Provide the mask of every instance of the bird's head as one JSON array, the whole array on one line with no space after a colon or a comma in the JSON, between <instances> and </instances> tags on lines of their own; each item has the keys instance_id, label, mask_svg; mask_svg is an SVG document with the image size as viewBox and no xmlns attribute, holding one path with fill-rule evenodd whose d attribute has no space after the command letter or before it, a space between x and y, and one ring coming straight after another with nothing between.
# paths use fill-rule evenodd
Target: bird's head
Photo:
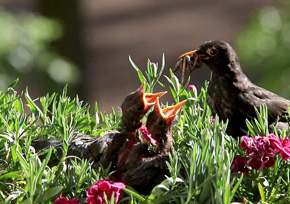
<instances>
[{"instance_id":1,"label":"bird's head","mask_svg":"<svg viewBox=\"0 0 290 204\"><path fill-rule=\"evenodd\" d=\"M126 130L130 132L135 130L139 128L141 125L141 120L147 112L155 103L158 97L164 96L163 95L168 92L151 93L145 93L145 83L143 83L136 91L129 94L124 100L121 106L122 112L123 114L121 119L124 126Z\"/></svg>"},{"instance_id":2,"label":"bird's head","mask_svg":"<svg viewBox=\"0 0 290 204\"><path fill-rule=\"evenodd\" d=\"M153 138L158 141L159 147L160 149L164 148L172 142L171 134L174 118L175 120L176 115L182 106L186 101L186 100L183 101L175 105L167 107L163 109L160 106L159 100L158 98L155 104L154 109L154 110L149 114L147 119L146 126L148 130L152 135Z\"/></svg>"},{"instance_id":3,"label":"bird's head","mask_svg":"<svg viewBox=\"0 0 290 204\"><path fill-rule=\"evenodd\" d=\"M226 42L222 41L210 41L206 42L197 49L183 54L178 58L181 59L187 56L191 57L196 56L213 71L221 73L226 71L228 69L233 69L238 68L240 67L239 60L239 59L236 53L232 47ZM193 68L195 69L201 67L200 63L198 66Z\"/></svg>"}]
</instances>

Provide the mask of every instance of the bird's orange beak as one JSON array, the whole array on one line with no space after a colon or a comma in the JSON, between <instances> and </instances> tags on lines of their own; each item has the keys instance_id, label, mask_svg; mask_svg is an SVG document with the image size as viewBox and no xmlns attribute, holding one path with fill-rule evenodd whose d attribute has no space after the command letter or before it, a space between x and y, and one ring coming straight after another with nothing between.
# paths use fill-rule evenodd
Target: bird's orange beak
<instances>
[{"instance_id":1,"label":"bird's orange beak","mask_svg":"<svg viewBox=\"0 0 290 204\"><path fill-rule=\"evenodd\" d=\"M209 57L203 54L199 54L198 55L197 50L192 50L194 51L190 51L185 53L181 55L180 55L178 59L181 59L188 56L190 57L195 56L201 57L199 58L204 59L206 60L210 58Z\"/></svg>"},{"instance_id":2,"label":"bird's orange beak","mask_svg":"<svg viewBox=\"0 0 290 204\"><path fill-rule=\"evenodd\" d=\"M182 101L175 105L167 107L163 109L160 108L159 97L156 102L157 110L158 108L159 113L162 117L164 119L168 122L172 122L175 117L175 116L183 105L185 104L187 100Z\"/></svg>"},{"instance_id":3,"label":"bird's orange beak","mask_svg":"<svg viewBox=\"0 0 290 204\"><path fill-rule=\"evenodd\" d=\"M197 55L196 50L192 50L194 51L190 51L185 53L181 55L180 55L178 59L184 58L184 57L188 56L192 56Z\"/></svg>"},{"instance_id":4,"label":"bird's orange beak","mask_svg":"<svg viewBox=\"0 0 290 204\"><path fill-rule=\"evenodd\" d=\"M143 83L139 89L140 92L143 96L144 110L149 110L155 103L158 97L159 98L163 96L163 95L167 93L167 91L155 93L145 93L145 83Z\"/></svg>"}]
</instances>

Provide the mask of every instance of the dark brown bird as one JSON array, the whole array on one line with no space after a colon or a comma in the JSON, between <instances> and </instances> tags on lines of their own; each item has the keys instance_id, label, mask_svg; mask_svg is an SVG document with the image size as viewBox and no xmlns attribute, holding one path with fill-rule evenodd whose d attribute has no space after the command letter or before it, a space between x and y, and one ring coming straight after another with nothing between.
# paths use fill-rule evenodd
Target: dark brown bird
<instances>
[{"instance_id":1,"label":"dark brown bird","mask_svg":"<svg viewBox=\"0 0 290 204\"><path fill-rule=\"evenodd\" d=\"M268 110L269 124L273 125L277 118L279 118L278 129L289 127L286 118L289 114L287 109L290 105L290 101L262 88L257 86L251 82L243 72L241 68L239 59L233 48L227 43L223 41L209 41L200 46L197 50L191 51L184 54L179 57L180 60L189 59L188 61L192 61L194 58L197 62L195 66L193 63L187 63L191 66L190 71L201 67L201 62L207 65L212 72L212 78L209 83L207 98L207 102L212 110L213 114L217 114L223 121L229 120L227 131L227 133L235 137L243 135L242 129L246 130L246 119L252 119L257 116L253 108L258 108L263 104L267 106Z\"/></svg>"},{"instance_id":2,"label":"dark brown bird","mask_svg":"<svg viewBox=\"0 0 290 204\"><path fill-rule=\"evenodd\" d=\"M160 97L167 92L162 92L153 94L149 93L145 93L145 84L142 84L138 89L127 96L124 100L121 106L122 112L123 114L121 120L121 128L115 131L111 131L101 137L92 137L85 135L81 134L77 134L74 139L70 145L68 154L77 156L81 158L89 159L93 159L97 166L101 165L106 168L111 162L113 167L116 165L119 150L126 144L129 139L138 141L138 137L136 135L136 131L141 125L140 121L151 107L153 106L158 97ZM34 141L33 144L37 152L45 151L47 149L51 146L56 147L61 145L60 141L48 139L50 140Z\"/></svg>"},{"instance_id":3,"label":"dark brown bird","mask_svg":"<svg viewBox=\"0 0 290 204\"><path fill-rule=\"evenodd\" d=\"M153 110L148 116L146 124L147 128L152 135L153 138L157 140L157 149L153 152L148 150L147 144L141 143L138 144L130 156L127 163L124 165L127 167L126 171L122 176L122 181L126 184L131 186L139 192L143 194L149 194L153 188L155 186L165 179L165 175L169 173L167 168L166 161L169 161L169 153L173 155L175 153L173 145L172 136L172 130L174 118L181 107L186 101L183 101L173 106L168 107L163 109L160 108L159 100L157 100Z\"/></svg>"},{"instance_id":4,"label":"dark brown bird","mask_svg":"<svg viewBox=\"0 0 290 204\"><path fill-rule=\"evenodd\" d=\"M105 142L109 145L106 148L106 150L99 153L98 149L100 145L91 145L90 151L95 157L100 154L103 155L99 162L104 166L108 166L111 161L113 166L118 165L122 165L123 161L126 161L128 156L136 143L140 141L137 130L141 127L141 120L148 111L155 103L156 99L167 93L166 91L153 94L151 93L145 93L145 84L141 84L140 88L128 95L124 100L121 106L122 111L121 126L119 133L111 139L111 137L108 142ZM100 143L97 140L96 143Z\"/></svg>"}]
</instances>

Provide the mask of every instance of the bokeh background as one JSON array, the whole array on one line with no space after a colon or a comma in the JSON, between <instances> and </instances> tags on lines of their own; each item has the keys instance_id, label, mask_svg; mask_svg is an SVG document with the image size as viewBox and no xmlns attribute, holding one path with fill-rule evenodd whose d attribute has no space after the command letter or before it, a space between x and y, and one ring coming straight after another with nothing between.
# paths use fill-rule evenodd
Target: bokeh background
<instances>
[{"instance_id":1,"label":"bokeh background","mask_svg":"<svg viewBox=\"0 0 290 204\"><path fill-rule=\"evenodd\" d=\"M36 1L26 0L1 0L0 5L0 91L4 89L17 78L21 79L16 89L24 90L28 87L30 94L35 98L54 92L60 93L65 85L68 84L69 94L73 97L77 94L85 102L93 105L96 100L101 111L110 112L112 107L116 108L121 105L123 98L129 93L135 90L140 84L136 73L128 61L129 54L138 67L145 70L148 58L153 62L160 62L163 52L166 58L166 70L164 74L169 74L169 69L174 67L179 55L185 52L196 48L204 42L210 40L224 40L232 44L240 57L243 69L252 81L257 84L290 99L290 0L261 0L257 1L249 0L238 1L234 0L213 1L183 0L177 1L171 0L147 1L125 0L120 1L112 0L68 0L40 0ZM191 73L191 82L199 88L204 85L204 81L210 79L210 71L205 67ZM161 100L170 100L170 95L167 98Z\"/></svg>"}]
</instances>

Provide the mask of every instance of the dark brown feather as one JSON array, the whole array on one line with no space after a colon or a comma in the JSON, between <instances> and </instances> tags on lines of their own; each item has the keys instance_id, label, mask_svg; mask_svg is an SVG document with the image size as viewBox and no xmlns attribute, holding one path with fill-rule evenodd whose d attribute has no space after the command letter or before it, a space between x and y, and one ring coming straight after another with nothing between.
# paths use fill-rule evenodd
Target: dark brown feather
<instances>
[{"instance_id":1,"label":"dark brown feather","mask_svg":"<svg viewBox=\"0 0 290 204\"><path fill-rule=\"evenodd\" d=\"M201 58L202 62L210 68L212 72L212 78L209 83L207 99L207 103L211 108L214 115L218 115L223 121L229 120L227 131L227 133L235 137L243 135L245 133L241 130L246 128L246 119L252 120L256 115L254 108L258 108L262 105L266 105L268 109L269 123L272 127L278 116L281 122L286 122L284 125L280 125L279 127L289 127L289 124L285 121L288 114L288 106L290 106L290 101L262 88L255 85L246 77L241 68L239 59L233 48L227 43L223 41L209 41L200 46L197 50L191 53ZM185 54L181 56L186 56L189 54Z\"/></svg>"}]
</instances>

